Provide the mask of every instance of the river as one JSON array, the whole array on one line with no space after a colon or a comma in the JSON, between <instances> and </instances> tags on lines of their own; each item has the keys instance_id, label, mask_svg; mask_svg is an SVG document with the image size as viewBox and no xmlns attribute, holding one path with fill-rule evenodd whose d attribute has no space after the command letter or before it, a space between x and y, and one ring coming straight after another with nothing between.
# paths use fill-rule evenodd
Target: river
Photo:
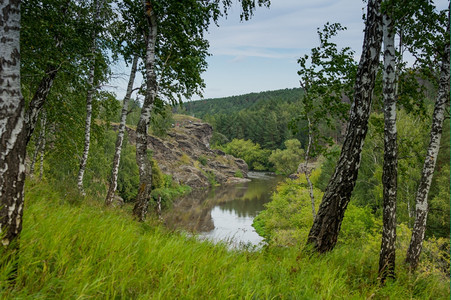
<instances>
[{"instance_id":1,"label":"river","mask_svg":"<svg viewBox=\"0 0 451 300\"><path fill-rule=\"evenodd\" d=\"M257 234L252 226L253 220L258 213L264 209L264 204L270 201L271 196L282 177L260 172L249 172L248 176L251 181L232 185L226 185L203 191L196 191L174 202L173 209L164 214L163 218L167 226L180 229L199 234L200 237L210 239L214 241L226 241L232 246L247 245L258 246L264 239Z\"/></svg>"}]
</instances>

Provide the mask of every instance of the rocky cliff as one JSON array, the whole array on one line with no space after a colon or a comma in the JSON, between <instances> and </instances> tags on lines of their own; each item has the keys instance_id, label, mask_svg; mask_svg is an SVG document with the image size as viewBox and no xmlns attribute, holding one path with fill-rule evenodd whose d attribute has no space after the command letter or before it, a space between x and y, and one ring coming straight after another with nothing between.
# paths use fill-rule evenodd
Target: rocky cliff
<instances>
[{"instance_id":1,"label":"rocky cliff","mask_svg":"<svg viewBox=\"0 0 451 300\"><path fill-rule=\"evenodd\" d=\"M183 117L182 121L175 124L164 139L149 135L148 138L148 147L152 152L152 156L158 163L163 173L170 174L175 182L188 185L194 188L199 188L208 187L215 184L224 184L237 182L246 180L248 169L246 162L242 159L238 159L219 150L211 150L209 144L212 133L212 128L209 124L202 122L198 119L187 117ZM136 144L136 132L132 129L127 127L128 141L132 144Z\"/></svg>"}]
</instances>

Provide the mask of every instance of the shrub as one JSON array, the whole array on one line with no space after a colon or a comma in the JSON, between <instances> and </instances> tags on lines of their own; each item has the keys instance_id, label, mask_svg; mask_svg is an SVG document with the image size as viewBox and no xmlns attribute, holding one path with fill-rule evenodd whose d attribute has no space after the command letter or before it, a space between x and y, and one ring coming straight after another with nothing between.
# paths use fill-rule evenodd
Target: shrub
<instances>
[{"instance_id":1,"label":"shrub","mask_svg":"<svg viewBox=\"0 0 451 300\"><path fill-rule=\"evenodd\" d=\"M207 158L204 156L202 155L198 157L198 161L204 166L208 165L207 164Z\"/></svg>"},{"instance_id":2,"label":"shrub","mask_svg":"<svg viewBox=\"0 0 451 300\"><path fill-rule=\"evenodd\" d=\"M295 173L299 164L303 158L304 152L301 148L301 144L299 140L295 139L285 141L286 150L282 150L278 149L273 151L269 158L269 162L270 162L276 167L276 172L280 174L287 175Z\"/></svg>"},{"instance_id":3,"label":"shrub","mask_svg":"<svg viewBox=\"0 0 451 300\"><path fill-rule=\"evenodd\" d=\"M308 186L304 176L296 180L287 180L279 185L270 202L265 205L266 208L255 218L253 226L260 235L264 237L266 241L272 244L283 246L287 246L305 242L313 222L311 203ZM369 208L361 208L349 203L342 225L339 237L339 241L345 244L354 242L358 240L367 239L372 236L376 235L378 228L381 228L381 221L375 218ZM323 192L314 187L315 207L317 212L323 195Z\"/></svg>"},{"instance_id":4,"label":"shrub","mask_svg":"<svg viewBox=\"0 0 451 300\"><path fill-rule=\"evenodd\" d=\"M272 167L268 160L271 152L270 150L262 149L259 144L254 144L251 140L234 139L229 143L224 146L219 148L226 153L245 160L251 170L268 170Z\"/></svg>"}]
</instances>

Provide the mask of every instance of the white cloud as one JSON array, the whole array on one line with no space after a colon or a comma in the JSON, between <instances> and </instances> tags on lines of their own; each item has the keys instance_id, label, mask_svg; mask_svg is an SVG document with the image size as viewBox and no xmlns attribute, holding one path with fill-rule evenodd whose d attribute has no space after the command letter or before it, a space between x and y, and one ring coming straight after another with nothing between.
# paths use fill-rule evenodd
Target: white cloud
<instances>
[{"instance_id":1,"label":"white cloud","mask_svg":"<svg viewBox=\"0 0 451 300\"><path fill-rule=\"evenodd\" d=\"M343 41L343 47L348 40L353 49L361 43L363 24L361 18L363 3L359 1L351 0L332 1L334 0L310 1L280 0L272 2L270 9L258 8L254 16L250 21L240 23L236 12L230 15L227 20L222 21L219 27L212 27L208 36L211 46L211 54L216 55L249 56L280 58L297 57L304 53L305 49L309 49L317 45L318 41L316 30L328 21L333 22L339 22L348 27L348 32L340 33L339 39Z\"/></svg>"}]
</instances>

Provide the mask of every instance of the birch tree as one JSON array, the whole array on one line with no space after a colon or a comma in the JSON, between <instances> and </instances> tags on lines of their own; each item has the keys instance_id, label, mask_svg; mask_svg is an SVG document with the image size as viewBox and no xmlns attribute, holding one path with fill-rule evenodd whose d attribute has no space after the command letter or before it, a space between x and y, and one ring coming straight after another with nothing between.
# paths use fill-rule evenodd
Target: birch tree
<instances>
[{"instance_id":1,"label":"birch tree","mask_svg":"<svg viewBox=\"0 0 451 300\"><path fill-rule=\"evenodd\" d=\"M86 99L86 113L85 126L84 143L84 147L81 159L80 164L79 170L77 178L77 184L79 191L83 194L85 194L83 187L83 179L89 154L90 142L91 130L92 108L93 95L96 91L96 87L94 85L94 76L96 63L97 41L97 28L92 31L92 40L91 55L89 59L89 66L88 83L87 81L88 89ZM97 0L93 0L93 4L94 14L93 18L94 22L94 27L96 27L99 20L100 10L100 2Z\"/></svg>"},{"instance_id":2,"label":"birch tree","mask_svg":"<svg viewBox=\"0 0 451 300\"><path fill-rule=\"evenodd\" d=\"M20 234L22 227L22 219L24 203L25 159L27 133L25 119L25 102L21 92L20 59L20 32L21 20L20 1L0 1L0 121L0 233L2 246L8 247Z\"/></svg>"},{"instance_id":3,"label":"birch tree","mask_svg":"<svg viewBox=\"0 0 451 300\"><path fill-rule=\"evenodd\" d=\"M142 222L145 218L150 197L152 168L147 152L147 134L153 108L157 103L165 100L173 104L181 102L182 98L190 98L195 94L201 95L204 83L200 75L207 67L206 58L208 54L208 41L204 38L204 34L207 30L211 20L216 21L222 15L221 6L225 11L233 4L229 0L205 2L200 1L186 2L182 3L174 0L158 1L143 0L142 12L144 8L144 14L135 14L145 21L141 25L144 33L145 47L145 72L146 90L140 118L137 128L136 149L136 159L139 171L140 183L133 213ZM268 0L241 1L242 7L242 19L249 19L257 5L270 5ZM132 7L132 3L127 2Z\"/></svg>"},{"instance_id":4,"label":"birch tree","mask_svg":"<svg viewBox=\"0 0 451 300\"><path fill-rule=\"evenodd\" d=\"M434 171L439 150L443 126L443 122L445 115L445 109L449 106L450 88L450 54L449 23L449 8L448 10L447 26L443 38L443 50L439 52L439 56L442 59L440 69L439 86L432 118L432 124L430 134L430 139L420 181L416 195L415 205L416 214L411 239L407 253L406 262L412 270L416 269L418 265L425 233L428 213L428 195L431 184Z\"/></svg>"},{"instance_id":5,"label":"birch tree","mask_svg":"<svg viewBox=\"0 0 451 300\"><path fill-rule=\"evenodd\" d=\"M383 283L387 277L395 278L395 253L396 231L396 211L397 189L397 159L398 157L396 117L397 109L396 102L397 98L396 91L396 64L395 41L395 29L393 17L393 10L391 6L386 5L383 15L383 39L384 47L383 54L384 58L383 81L384 117L384 158L382 179L383 187L383 226L379 265L379 275Z\"/></svg>"},{"instance_id":6,"label":"birch tree","mask_svg":"<svg viewBox=\"0 0 451 300\"><path fill-rule=\"evenodd\" d=\"M2 236L2 245L7 246L20 235L22 224L22 218L24 202L24 192L25 168L24 163L27 144L35 128L39 113L48 95L59 68L58 64L49 63L45 58L32 61L20 59L24 56L19 46L21 42L21 33L25 36L24 41L31 42L36 42L32 48L26 42L24 48L26 53L34 53L38 58L41 53L37 46L50 45L59 53L62 48L62 36L57 29L39 31L45 27L34 23L33 34L31 32L30 17L21 21L21 15L23 8L26 15L49 11L48 6L44 7L42 3L13 1L2 1L0 5L1 11L0 34L1 38L0 57L1 61L0 80L0 142L0 232ZM21 91L21 73L37 66L46 66L39 71L44 74L41 78L33 87L34 92L26 110ZM55 3L58 18L64 18L70 1L66 0ZM48 40L44 41L38 32L47 34ZM28 9L35 4L38 9ZM42 18L32 19L39 22Z\"/></svg>"},{"instance_id":7,"label":"birch tree","mask_svg":"<svg viewBox=\"0 0 451 300\"><path fill-rule=\"evenodd\" d=\"M336 244L342 221L356 181L360 164L361 152L368 127L368 121L371 106L376 74L379 67L379 59L382 40L382 18L380 10L380 0L369 0L367 8L365 31L362 54L358 68L354 89L354 95L345 139L335 171L326 188L322 201L308 237L308 243L312 245L317 252L324 252L332 250Z\"/></svg>"},{"instance_id":8,"label":"birch tree","mask_svg":"<svg viewBox=\"0 0 451 300\"><path fill-rule=\"evenodd\" d=\"M146 45L145 59L146 81L146 90L140 118L137 126L136 135L136 159L139 171L139 177L140 179L138 193L133 213L139 221L144 221L147 212L148 202L150 197L152 168L150 161L147 155L147 142L148 128L150 124L150 119L152 110L158 90L155 66L156 56L157 23L156 18L156 13L150 1L144 1L144 12L146 23L145 43Z\"/></svg>"},{"instance_id":9,"label":"birch tree","mask_svg":"<svg viewBox=\"0 0 451 300\"><path fill-rule=\"evenodd\" d=\"M40 182L42 180L44 168L44 159L46 148L46 130L47 116L45 110L43 110L42 113L42 127L41 129L42 133L42 137L40 145L40 161L39 178Z\"/></svg>"},{"instance_id":10,"label":"birch tree","mask_svg":"<svg viewBox=\"0 0 451 300\"><path fill-rule=\"evenodd\" d=\"M122 146L124 138L126 122L126 119L128 111L128 103L130 99L133 90L133 86L137 69L138 60L138 56L134 56L132 63L126 94L123 100L117 139L116 140L115 148L115 152L113 160L113 164L111 174L110 183L105 202L106 205L112 205L113 201L114 194L117 188L117 184L119 168Z\"/></svg>"},{"instance_id":11,"label":"birch tree","mask_svg":"<svg viewBox=\"0 0 451 300\"><path fill-rule=\"evenodd\" d=\"M35 147L30 165L30 177L33 178L34 176L36 160L39 153L41 154L40 161L40 179L42 178L43 160L45 148L45 135L46 119L46 115L44 109L41 113L41 120L40 118L41 127L38 138L35 144Z\"/></svg>"}]
</instances>

